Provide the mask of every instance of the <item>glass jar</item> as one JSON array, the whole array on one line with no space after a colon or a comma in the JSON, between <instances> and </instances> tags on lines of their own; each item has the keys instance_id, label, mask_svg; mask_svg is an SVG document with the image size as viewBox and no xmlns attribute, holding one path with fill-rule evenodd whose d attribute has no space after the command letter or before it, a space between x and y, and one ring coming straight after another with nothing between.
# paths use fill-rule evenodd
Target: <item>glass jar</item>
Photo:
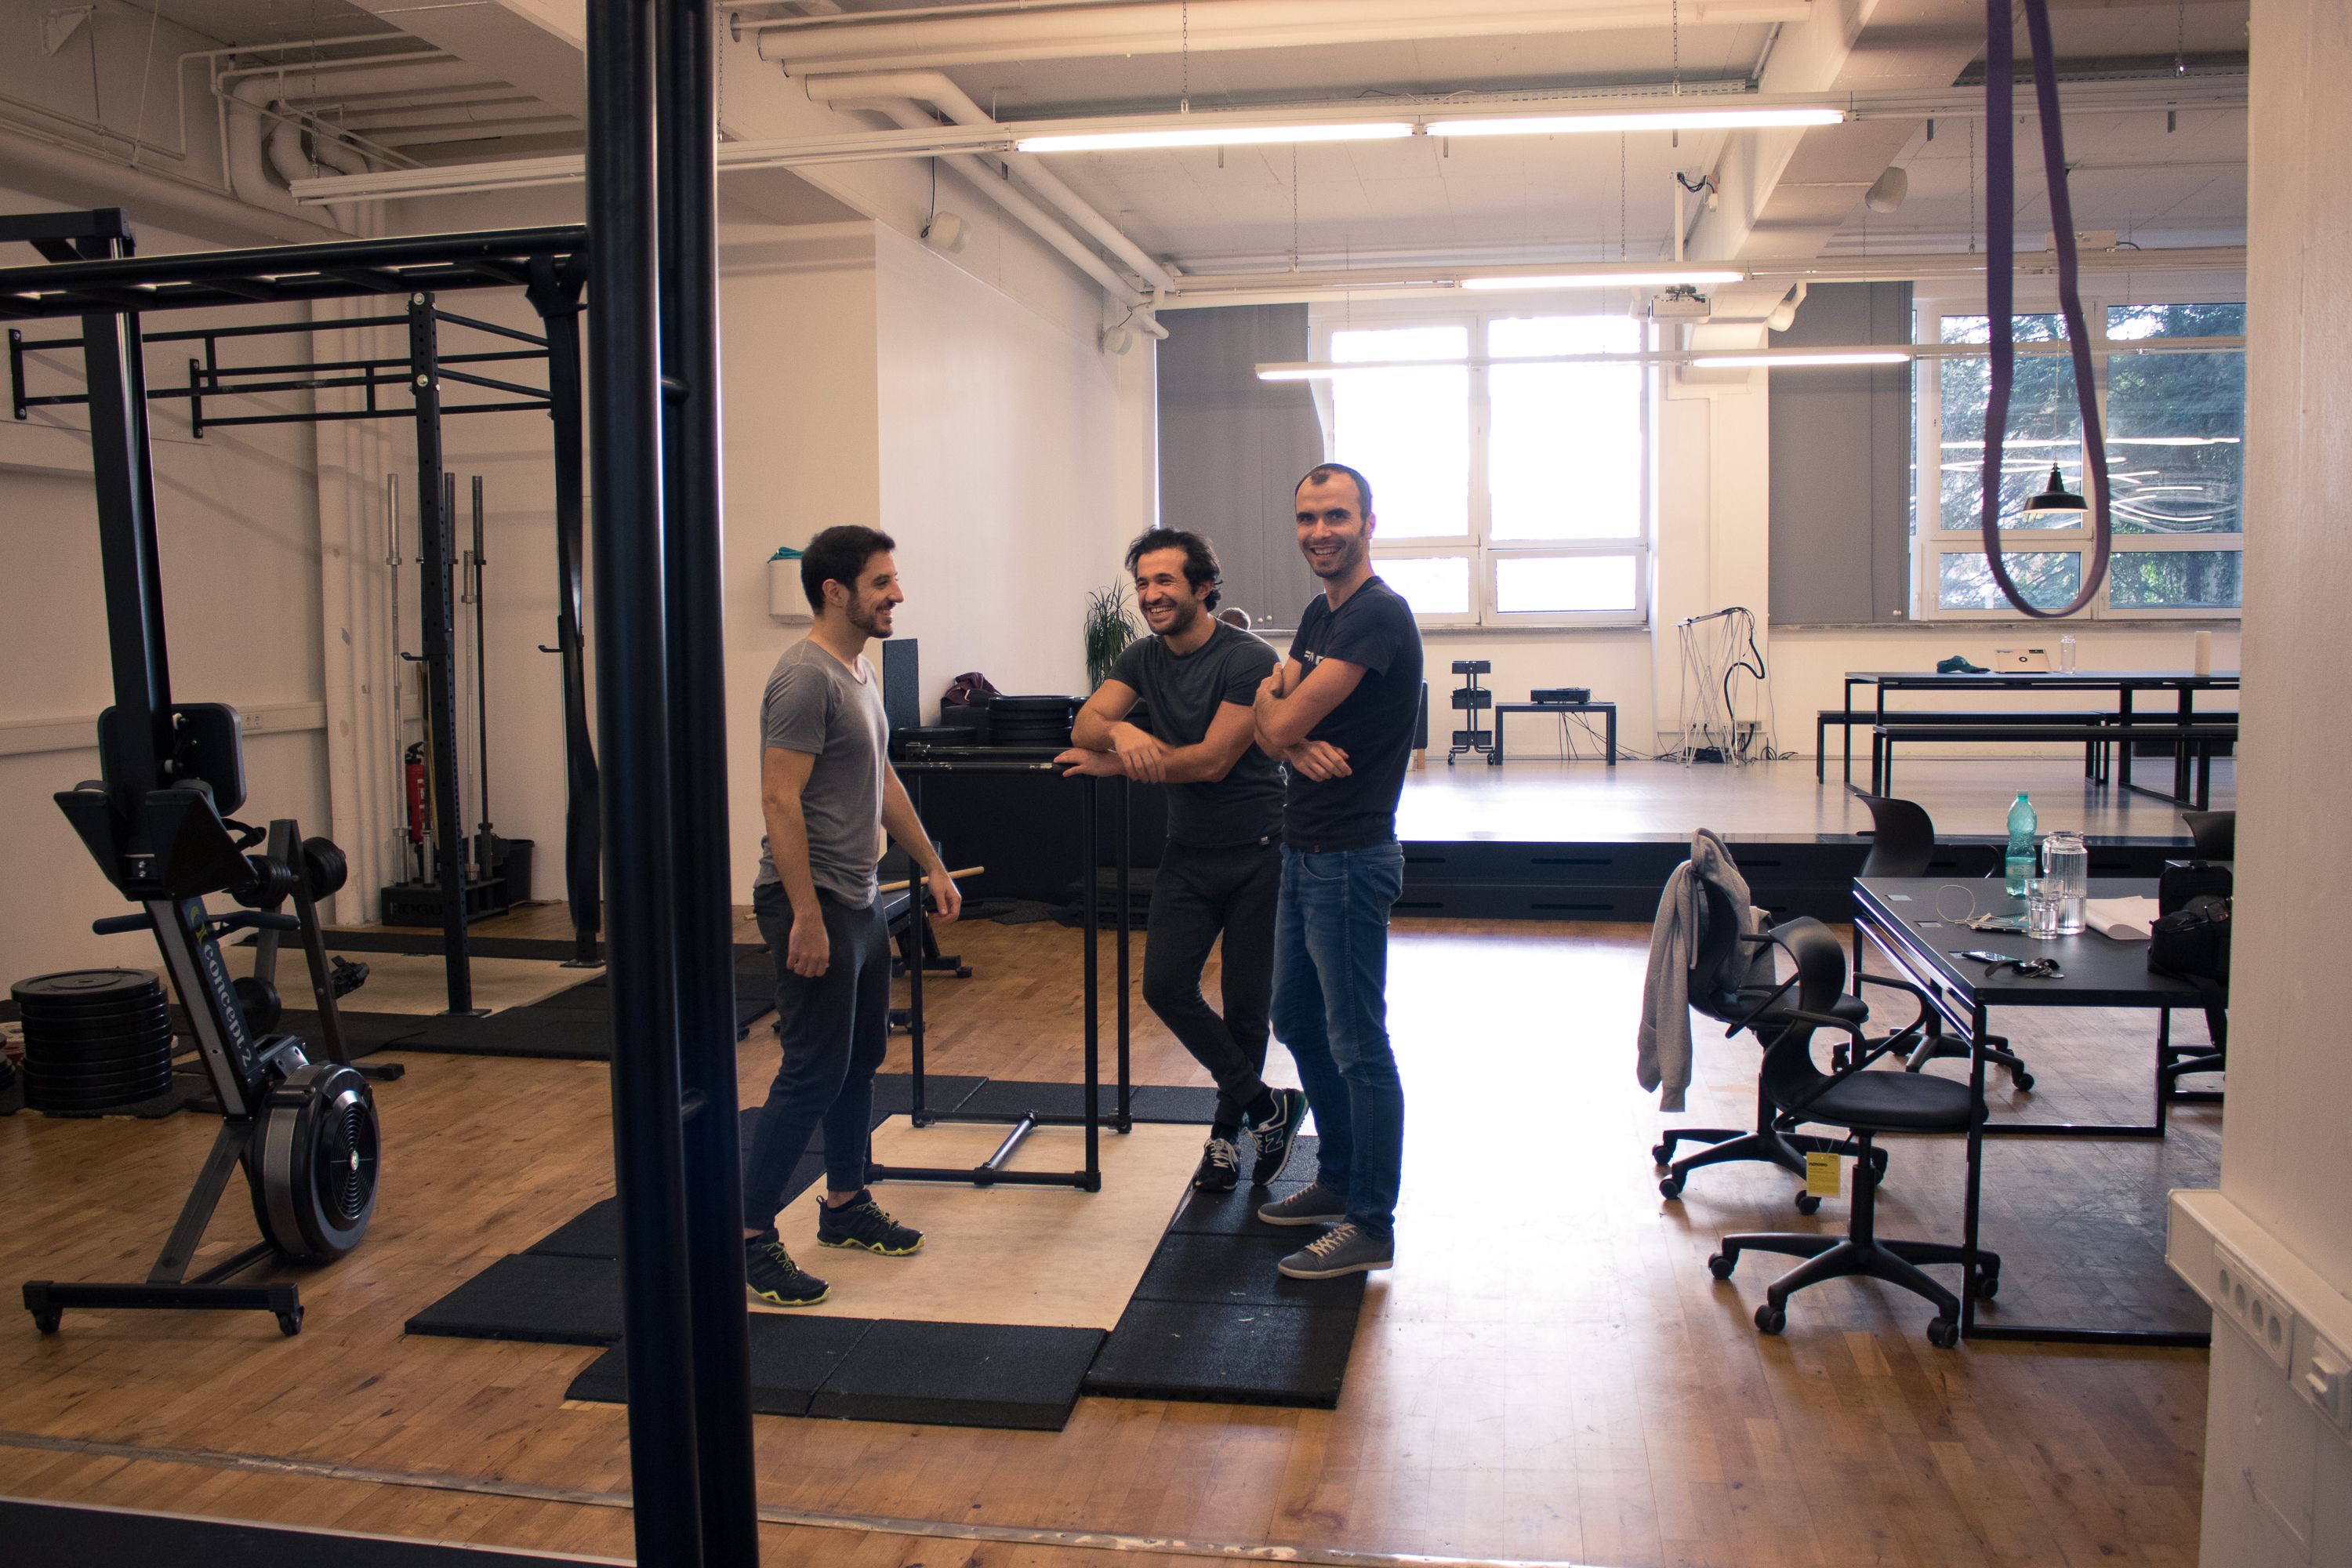
<instances>
[{"instance_id":1,"label":"glass jar","mask_svg":"<svg viewBox=\"0 0 2352 1568\"><path fill-rule=\"evenodd\" d=\"M2048 836L2042 847L2043 875L2054 883L2058 898L2057 934L2074 935L2084 930L2084 906L2087 892L2087 845L2077 833L2058 831Z\"/></svg>"}]
</instances>

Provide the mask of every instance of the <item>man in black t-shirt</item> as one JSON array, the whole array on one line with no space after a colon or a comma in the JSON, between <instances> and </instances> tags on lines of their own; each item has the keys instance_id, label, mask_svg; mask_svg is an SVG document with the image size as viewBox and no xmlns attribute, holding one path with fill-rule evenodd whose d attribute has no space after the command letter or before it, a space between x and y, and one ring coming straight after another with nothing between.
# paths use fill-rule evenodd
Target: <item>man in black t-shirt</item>
<instances>
[{"instance_id":1,"label":"man in black t-shirt","mask_svg":"<svg viewBox=\"0 0 2352 1568\"><path fill-rule=\"evenodd\" d=\"M1402 860L1394 817L1420 710L1423 650L1410 605L1371 571L1368 545L1375 526L1370 483L1355 469L1329 463L1312 469L1296 489L1297 541L1325 591L1306 607L1286 663L1264 680L1253 702L1261 745L1289 763L1275 963L1273 1029L1295 1058L1320 1135L1318 1177L1308 1188L1256 1211L1273 1224L1334 1227L1279 1264L1282 1274L1318 1279L1392 1266L1394 1210L1401 1182L1403 1096L1385 1024L1385 944L1390 910L1402 889Z\"/></svg>"},{"instance_id":2,"label":"man in black t-shirt","mask_svg":"<svg viewBox=\"0 0 2352 1568\"><path fill-rule=\"evenodd\" d=\"M1252 702L1258 686L1278 662L1272 646L1213 618L1222 576L1209 542L1188 531L1156 528L1131 542L1125 560L1151 636L1131 643L1076 719L1072 748L1058 758L1070 771L1163 784L1168 795L1168 842L1153 886L1143 979L1144 1000L1217 1081L1216 1116L1192 1184L1206 1191L1231 1191L1238 1183L1241 1131L1247 1122L1254 1148L1252 1184L1264 1185L1281 1174L1306 1107L1300 1090L1268 1089L1262 1077L1266 1049L1284 793L1279 766L1256 746ZM1199 986L1205 961L1223 932L1223 1016L1208 1005ZM1128 721L1141 699L1150 727Z\"/></svg>"}]
</instances>

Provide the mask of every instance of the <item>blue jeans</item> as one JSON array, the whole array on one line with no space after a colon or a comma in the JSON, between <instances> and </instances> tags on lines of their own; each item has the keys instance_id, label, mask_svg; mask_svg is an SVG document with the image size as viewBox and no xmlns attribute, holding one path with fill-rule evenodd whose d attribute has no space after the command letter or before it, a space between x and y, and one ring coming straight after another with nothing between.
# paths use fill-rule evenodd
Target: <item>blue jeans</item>
<instances>
[{"instance_id":1,"label":"blue jeans","mask_svg":"<svg viewBox=\"0 0 2352 1568\"><path fill-rule=\"evenodd\" d=\"M1391 908L1402 891L1403 856L1394 841L1348 850L1307 854L1284 847L1276 936L1272 1027L1296 1061L1320 1135L1318 1182L1346 1200L1348 1218L1379 1239L1391 1236L1401 1176L1403 1096L1385 1024L1386 935Z\"/></svg>"}]
</instances>

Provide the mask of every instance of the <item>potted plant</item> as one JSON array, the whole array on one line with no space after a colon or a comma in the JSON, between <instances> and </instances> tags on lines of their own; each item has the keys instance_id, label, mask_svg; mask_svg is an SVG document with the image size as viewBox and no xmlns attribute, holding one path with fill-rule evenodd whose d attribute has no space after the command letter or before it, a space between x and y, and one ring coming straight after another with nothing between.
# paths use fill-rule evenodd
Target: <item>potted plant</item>
<instances>
[{"instance_id":1,"label":"potted plant","mask_svg":"<svg viewBox=\"0 0 2352 1568\"><path fill-rule=\"evenodd\" d=\"M1100 685L1110 674L1121 652L1138 635L1128 606L1128 587L1123 582L1115 582L1108 587L1096 589L1088 595L1083 626L1089 690Z\"/></svg>"}]
</instances>

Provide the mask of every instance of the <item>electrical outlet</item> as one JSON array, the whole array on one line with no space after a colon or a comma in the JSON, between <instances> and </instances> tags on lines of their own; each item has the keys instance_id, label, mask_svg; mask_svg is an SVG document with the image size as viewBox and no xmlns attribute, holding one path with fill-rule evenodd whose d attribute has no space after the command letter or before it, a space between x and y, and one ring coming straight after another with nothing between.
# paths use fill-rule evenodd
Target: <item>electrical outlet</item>
<instances>
[{"instance_id":1,"label":"electrical outlet","mask_svg":"<svg viewBox=\"0 0 2352 1568\"><path fill-rule=\"evenodd\" d=\"M2297 1391L2339 1432L2352 1436L2352 1356L2323 1339L2317 1340L2296 1381Z\"/></svg>"},{"instance_id":2,"label":"electrical outlet","mask_svg":"<svg viewBox=\"0 0 2352 1568\"><path fill-rule=\"evenodd\" d=\"M2228 1247L2216 1244L2214 1307L2236 1323L2283 1373L2290 1367L2296 1317L2275 1288Z\"/></svg>"}]
</instances>

